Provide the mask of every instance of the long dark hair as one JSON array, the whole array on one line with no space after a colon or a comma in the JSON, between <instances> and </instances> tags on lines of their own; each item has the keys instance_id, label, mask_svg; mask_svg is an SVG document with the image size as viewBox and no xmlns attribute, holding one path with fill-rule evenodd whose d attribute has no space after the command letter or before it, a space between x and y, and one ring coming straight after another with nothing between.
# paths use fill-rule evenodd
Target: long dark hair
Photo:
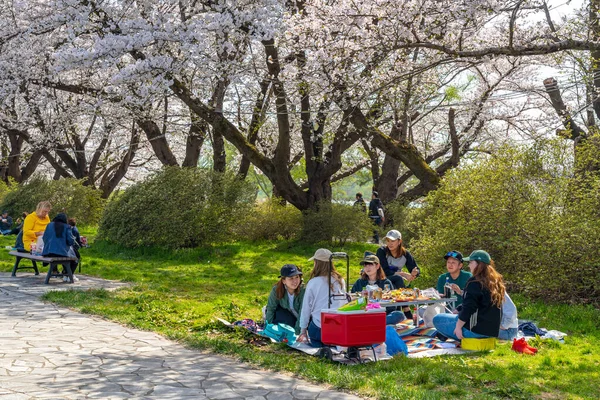
<instances>
[{"instance_id":1,"label":"long dark hair","mask_svg":"<svg viewBox=\"0 0 600 400\"><path fill-rule=\"evenodd\" d=\"M477 265L473 271L473 276L475 280L481 283L481 285L490 291L492 302L495 306L500 308L502 305L506 291L502 276L495 268L495 264L493 260L491 260L491 264L487 264L481 261L477 261Z\"/></svg>"},{"instance_id":2,"label":"long dark hair","mask_svg":"<svg viewBox=\"0 0 600 400\"><path fill-rule=\"evenodd\" d=\"M277 282L276 287L276 297L278 300L282 299L285 295L287 291L287 288L286 288L284 283L285 277L281 277L279 281ZM302 274L301 276L300 274L300 283L296 289L294 291L294 296L297 296L300 292L302 288L303 284Z\"/></svg>"},{"instance_id":3,"label":"long dark hair","mask_svg":"<svg viewBox=\"0 0 600 400\"><path fill-rule=\"evenodd\" d=\"M53 221L54 225L55 235L58 238L62 237L63 232L66 230L67 220L67 215L63 213L59 213L54 217Z\"/></svg>"}]
</instances>

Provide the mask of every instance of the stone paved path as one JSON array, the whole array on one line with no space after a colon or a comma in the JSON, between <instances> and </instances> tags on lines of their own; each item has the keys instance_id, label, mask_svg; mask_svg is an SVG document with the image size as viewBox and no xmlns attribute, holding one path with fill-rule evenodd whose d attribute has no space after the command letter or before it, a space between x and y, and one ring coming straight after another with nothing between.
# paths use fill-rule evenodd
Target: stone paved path
<instances>
[{"instance_id":1,"label":"stone paved path","mask_svg":"<svg viewBox=\"0 0 600 400\"><path fill-rule=\"evenodd\" d=\"M110 290L123 284L81 276L80 282L72 285L52 280L50 285L43 285L43 277L20 272L18 278L11 278L8 273L0 273L0 399L81 399L92 398L111 399L134 398L157 399L265 399L269 400L304 399L359 399L354 396L329 390L288 376L252 369L230 359L186 349L180 345L153 333L127 328L121 325L41 302L37 297L47 290L84 289L91 287L104 287Z\"/></svg>"}]
</instances>

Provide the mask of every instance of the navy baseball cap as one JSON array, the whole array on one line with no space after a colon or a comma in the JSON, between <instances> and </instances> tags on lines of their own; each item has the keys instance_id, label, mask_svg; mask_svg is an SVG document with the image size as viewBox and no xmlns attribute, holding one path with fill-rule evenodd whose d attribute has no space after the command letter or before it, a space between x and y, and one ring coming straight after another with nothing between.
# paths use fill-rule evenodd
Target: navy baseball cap
<instances>
[{"instance_id":1,"label":"navy baseball cap","mask_svg":"<svg viewBox=\"0 0 600 400\"><path fill-rule=\"evenodd\" d=\"M281 269L279 278L284 277L291 277L299 275L302 275L302 273L295 264L285 264Z\"/></svg>"},{"instance_id":2,"label":"navy baseball cap","mask_svg":"<svg viewBox=\"0 0 600 400\"><path fill-rule=\"evenodd\" d=\"M446 259L446 260L451 257L456 259L460 261L462 264L463 260L463 256L462 253L458 251L453 250L449 252L443 257Z\"/></svg>"}]
</instances>

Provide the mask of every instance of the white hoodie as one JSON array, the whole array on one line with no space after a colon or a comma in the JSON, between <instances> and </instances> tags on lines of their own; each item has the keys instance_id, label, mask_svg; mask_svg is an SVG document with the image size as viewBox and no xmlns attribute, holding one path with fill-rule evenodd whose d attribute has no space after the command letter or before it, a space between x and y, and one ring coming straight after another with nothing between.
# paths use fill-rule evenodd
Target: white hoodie
<instances>
[{"instance_id":1,"label":"white hoodie","mask_svg":"<svg viewBox=\"0 0 600 400\"><path fill-rule=\"evenodd\" d=\"M341 296L332 297L331 306L328 306L328 295L329 291L327 281L327 277L323 276L319 276L313 278L307 283L302 306L300 320L300 328L303 330L307 329L311 316L315 326L321 327L321 310L329 308L336 309L347 303L346 299L341 299ZM345 283L342 278L342 286L333 278L331 278L332 287L331 294L345 294Z\"/></svg>"}]
</instances>

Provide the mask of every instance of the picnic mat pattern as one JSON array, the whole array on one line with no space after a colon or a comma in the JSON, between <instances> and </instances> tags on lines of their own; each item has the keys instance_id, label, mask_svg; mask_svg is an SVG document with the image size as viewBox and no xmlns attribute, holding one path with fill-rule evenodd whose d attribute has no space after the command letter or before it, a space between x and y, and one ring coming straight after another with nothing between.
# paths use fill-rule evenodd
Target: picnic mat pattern
<instances>
[{"instance_id":1,"label":"picnic mat pattern","mask_svg":"<svg viewBox=\"0 0 600 400\"><path fill-rule=\"evenodd\" d=\"M409 357L415 353L423 353L428 352L429 355L422 354L421 356L434 356L440 354L448 354L444 352L429 351L432 350L447 350L449 349L458 350L458 355L466 351L460 349L456 349L458 342L451 339L443 341L435 337L437 332L435 328L430 328L426 327L424 321L420 320L416 328L411 320L405 320L396 326L396 331L406 344L408 349Z\"/></svg>"},{"instance_id":2,"label":"picnic mat pattern","mask_svg":"<svg viewBox=\"0 0 600 400\"><path fill-rule=\"evenodd\" d=\"M470 352L456 347L458 342L450 339L444 342L434 337L437 332L434 328L427 328L422 320L417 327L413 326L412 320L406 320L395 326L396 330L399 335L406 344L408 349L408 358L415 358L432 357L447 354L465 354ZM332 347L333 361L339 362L345 364L357 364L356 360L350 360L344 356L342 348ZM287 346L313 356L318 353L319 348L315 348L305 343L296 343ZM260 330L257 332L251 332L267 341L276 342L276 341L263 335ZM232 324L222 319L218 318L218 320L228 327L235 328ZM379 358L379 356L377 361L383 361L393 357L387 356Z\"/></svg>"}]
</instances>

